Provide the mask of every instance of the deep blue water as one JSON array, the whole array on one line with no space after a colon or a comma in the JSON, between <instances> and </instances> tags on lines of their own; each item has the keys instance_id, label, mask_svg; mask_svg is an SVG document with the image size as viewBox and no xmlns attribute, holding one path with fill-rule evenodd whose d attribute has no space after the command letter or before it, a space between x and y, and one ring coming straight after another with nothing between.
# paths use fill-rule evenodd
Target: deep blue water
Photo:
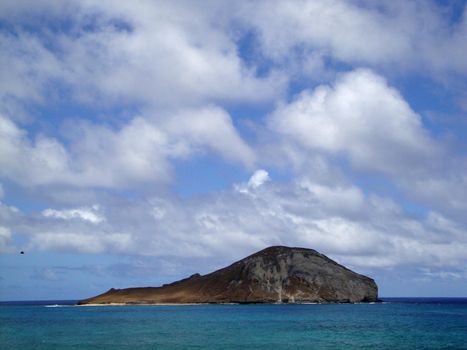
<instances>
[{"instance_id":1,"label":"deep blue water","mask_svg":"<svg viewBox=\"0 0 467 350\"><path fill-rule=\"evenodd\" d=\"M0 302L0 349L113 349L306 349L467 349L467 298L384 298L382 304L284 305L196 305L174 306L118 306L84 307L71 306L75 301ZM55 304L63 305L58 307L47 307Z\"/></svg>"}]
</instances>

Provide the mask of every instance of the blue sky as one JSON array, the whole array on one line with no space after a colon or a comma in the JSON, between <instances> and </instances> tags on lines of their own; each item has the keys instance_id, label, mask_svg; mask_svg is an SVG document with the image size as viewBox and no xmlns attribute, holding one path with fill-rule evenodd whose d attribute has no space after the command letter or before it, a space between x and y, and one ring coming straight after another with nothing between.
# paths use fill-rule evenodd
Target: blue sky
<instances>
[{"instance_id":1,"label":"blue sky","mask_svg":"<svg viewBox=\"0 0 467 350\"><path fill-rule=\"evenodd\" d=\"M265 247L278 244L313 248L378 282L381 296L467 296L467 9L465 1L249 1L164 2L74 1L6 1L0 7L0 300L85 298L113 287L154 286L196 273L207 273Z\"/></svg>"}]
</instances>

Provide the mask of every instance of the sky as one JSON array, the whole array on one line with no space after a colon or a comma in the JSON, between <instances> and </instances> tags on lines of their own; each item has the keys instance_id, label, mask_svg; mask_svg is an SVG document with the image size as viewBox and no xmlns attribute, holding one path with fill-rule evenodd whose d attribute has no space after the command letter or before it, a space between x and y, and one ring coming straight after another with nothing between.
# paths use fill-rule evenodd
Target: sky
<instances>
[{"instance_id":1,"label":"sky","mask_svg":"<svg viewBox=\"0 0 467 350\"><path fill-rule=\"evenodd\" d=\"M197 273L205 274L273 244L313 248L351 269L376 279L381 296L467 296L467 35L467 1L340 0L252 1L96 1L2 0L0 8L0 300L81 299L115 288L156 286Z\"/></svg>"}]
</instances>

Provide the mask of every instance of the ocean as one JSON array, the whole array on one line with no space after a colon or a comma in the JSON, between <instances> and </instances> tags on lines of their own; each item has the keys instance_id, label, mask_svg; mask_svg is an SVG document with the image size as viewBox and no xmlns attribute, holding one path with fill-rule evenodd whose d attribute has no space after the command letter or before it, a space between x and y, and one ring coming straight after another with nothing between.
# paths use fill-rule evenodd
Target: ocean
<instances>
[{"instance_id":1,"label":"ocean","mask_svg":"<svg viewBox=\"0 0 467 350\"><path fill-rule=\"evenodd\" d=\"M358 304L262 305L258 304L244 305L188 305L166 306L72 306L76 301L62 301L0 302L0 349L10 350L95 349L111 350L128 349L134 350L143 349L393 349L467 349L467 298L384 298L383 303L371 304Z\"/></svg>"}]
</instances>

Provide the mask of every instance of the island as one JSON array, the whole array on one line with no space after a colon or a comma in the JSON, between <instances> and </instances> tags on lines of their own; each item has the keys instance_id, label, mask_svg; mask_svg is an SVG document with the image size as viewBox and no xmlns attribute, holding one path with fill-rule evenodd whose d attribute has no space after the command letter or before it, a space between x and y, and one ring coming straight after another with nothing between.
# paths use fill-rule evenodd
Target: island
<instances>
[{"instance_id":1,"label":"island","mask_svg":"<svg viewBox=\"0 0 467 350\"><path fill-rule=\"evenodd\" d=\"M159 304L252 303L347 303L374 302L378 301L378 289L374 280L366 276L354 272L312 249L287 247L283 246L273 246L260 251L234 263L229 266L205 275L195 274L187 278L159 287L149 287L118 289L113 288L102 294L78 302L79 305L142 304Z\"/></svg>"}]
</instances>

